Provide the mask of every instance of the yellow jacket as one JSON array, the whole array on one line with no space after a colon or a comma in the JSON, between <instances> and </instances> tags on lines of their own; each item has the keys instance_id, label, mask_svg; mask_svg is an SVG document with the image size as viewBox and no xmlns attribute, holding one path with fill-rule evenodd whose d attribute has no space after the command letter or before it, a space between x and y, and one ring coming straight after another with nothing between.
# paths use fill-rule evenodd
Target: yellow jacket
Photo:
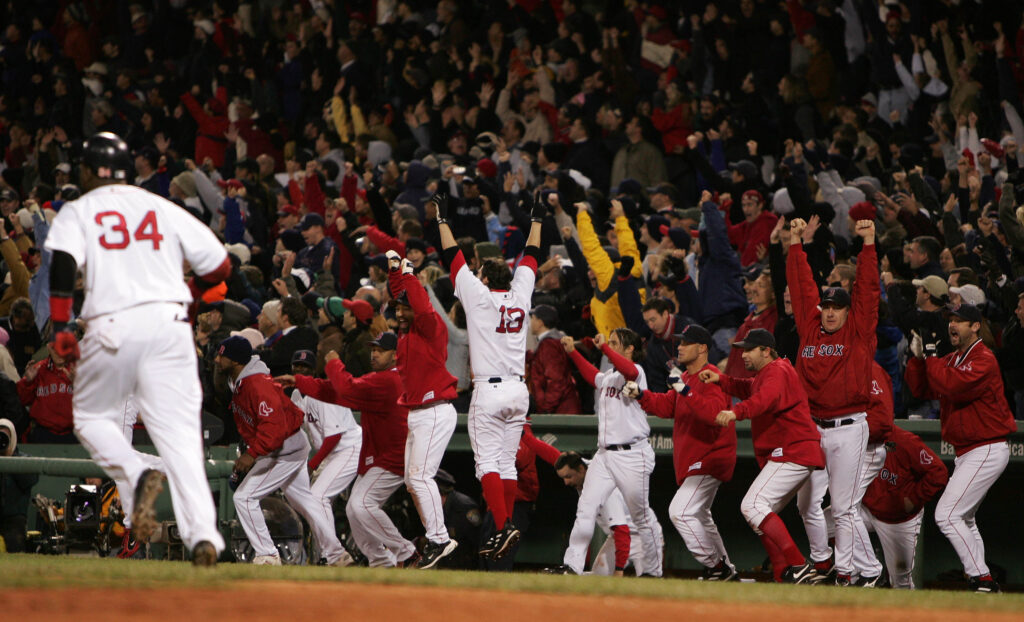
<instances>
[{"instance_id":1,"label":"yellow jacket","mask_svg":"<svg viewBox=\"0 0 1024 622\"><path fill-rule=\"evenodd\" d=\"M597 286L590 304L592 320L598 331L607 338L613 330L627 326L618 301L618 282L616 266L602 246L594 229L589 212L580 209L577 214L577 228L584 256L596 276ZM636 279L642 279L642 267L638 249L634 236L627 219L623 216L616 219L615 228L620 256L630 255L635 259L631 274ZM645 290L640 289L641 300L645 300Z\"/></svg>"},{"instance_id":2,"label":"yellow jacket","mask_svg":"<svg viewBox=\"0 0 1024 622\"><path fill-rule=\"evenodd\" d=\"M0 317L9 315L11 306L16 299L29 296L29 289L30 273L21 258L21 254L28 251L32 244L27 235L20 235L16 241L9 238L0 243L0 253L7 264L11 278L11 284L0 299Z\"/></svg>"},{"instance_id":3,"label":"yellow jacket","mask_svg":"<svg viewBox=\"0 0 1024 622\"><path fill-rule=\"evenodd\" d=\"M368 131L363 114L359 106L353 104L350 108L351 118L351 125L349 122L348 114L346 112L346 105L340 96L333 96L331 103L332 117L336 131L344 144L354 142L356 137Z\"/></svg>"}]
</instances>

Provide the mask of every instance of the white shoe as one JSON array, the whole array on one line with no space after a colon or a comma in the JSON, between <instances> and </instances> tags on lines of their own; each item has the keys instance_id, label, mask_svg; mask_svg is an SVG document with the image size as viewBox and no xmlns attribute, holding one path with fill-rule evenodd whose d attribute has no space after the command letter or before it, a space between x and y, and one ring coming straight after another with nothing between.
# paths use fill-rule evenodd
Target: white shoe
<instances>
[{"instance_id":1,"label":"white shoe","mask_svg":"<svg viewBox=\"0 0 1024 622\"><path fill-rule=\"evenodd\" d=\"M256 565L281 566L282 564L279 555L256 555L251 564Z\"/></svg>"},{"instance_id":2,"label":"white shoe","mask_svg":"<svg viewBox=\"0 0 1024 622\"><path fill-rule=\"evenodd\" d=\"M340 567L345 567L354 565L355 561L347 551L343 551L339 557L332 562L328 563L329 566Z\"/></svg>"}]
</instances>

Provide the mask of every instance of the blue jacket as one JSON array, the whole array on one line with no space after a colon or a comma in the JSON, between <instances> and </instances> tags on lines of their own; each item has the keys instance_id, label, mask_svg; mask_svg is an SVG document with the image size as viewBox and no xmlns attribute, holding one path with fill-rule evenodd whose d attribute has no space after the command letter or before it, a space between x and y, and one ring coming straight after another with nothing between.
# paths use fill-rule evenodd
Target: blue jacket
<instances>
[{"instance_id":1,"label":"blue jacket","mask_svg":"<svg viewBox=\"0 0 1024 622\"><path fill-rule=\"evenodd\" d=\"M705 326L717 319L733 314L745 314L748 306L747 299L742 286L742 272L738 255L730 245L725 220L717 205L709 201L702 204L703 224L705 228L701 233L702 253L698 261L699 273L698 293L701 307L700 322Z\"/></svg>"}]
</instances>

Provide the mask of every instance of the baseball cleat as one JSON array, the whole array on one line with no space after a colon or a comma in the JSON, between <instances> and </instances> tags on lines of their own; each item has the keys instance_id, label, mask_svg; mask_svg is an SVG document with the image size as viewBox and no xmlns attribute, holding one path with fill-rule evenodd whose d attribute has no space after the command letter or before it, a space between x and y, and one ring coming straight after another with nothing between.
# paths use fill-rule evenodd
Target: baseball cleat
<instances>
[{"instance_id":1,"label":"baseball cleat","mask_svg":"<svg viewBox=\"0 0 1024 622\"><path fill-rule=\"evenodd\" d=\"M511 520L507 520L502 530L496 534L498 538L494 549L490 556L491 560L498 560L505 556L518 542L520 538L520 532L513 524Z\"/></svg>"},{"instance_id":2,"label":"baseball cleat","mask_svg":"<svg viewBox=\"0 0 1024 622\"><path fill-rule=\"evenodd\" d=\"M416 564L416 569L429 569L435 567L441 560L454 552L459 544L456 540L452 539L445 543L435 543L428 540L423 549L422 555Z\"/></svg>"},{"instance_id":3,"label":"baseball cleat","mask_svg":"<svg viewBox=\"0 0 1024 622\"><path fill-rule=\"evenodd\" d=\"M420 555L418 552L414 551L409 557L404 560L397 563L396 567L401 568L415 568L420 559Z\"/></svg>"},{"instance_id":4,"label":"baseball cleat","mask_svg":"<svg viewBox=\"0 0 1024 622\"><path fill-rule=\"evenodd\" d=\"M782 583L802 584L806 582L809 577L814 571L814 565L810 563L806 563L801 566L788 566L782 575Z\"/></svg>"},{"instance_id":5,"label":"baseball cleat","mask_svg":"<svg viewBox=\"0 0 1024 622\"><path fill-rule=\"evenodd\" d=\"M969 590L979 593L999 593L1001 590L999 584L992 578L990 574L980 576L970 577L968 580Z\"/></svg>"},{"instance_id":6,"label":"baseball cleat","mask_svg":"<svg viewBox=\"0 0 1024 622\"><path fill-rule=\"evenodd\" d=\"M343 551L334 561L326 563L328 566L341 567L353 566L355 562L351 555L346 551Z\"/></svg>"},{"instance_id":7,"label":"baseball cleat","mask_svg":"<svg viewBox=\"0 0 1024 622\"><path fill-rule=\"evenodd\" d=\"M200 541L194 548L192 552L192 565L199 567L212 567L216 565L218 555L213 544L208 541Z\"/></svg>"},{"instance_id":8,"label":"baseball cleat","mask_svg":"<svg viewBox=\"0 0 1024 622\"><path fill-rule=\"evenodd\" d=\"M702 575L698 580L705 581L739 581L738 573L735 567L722 559L716 567L704 567Z\"/></svg>"},{"instance_id":9,"label":"baseball cleat","mask_svg":"<svg viewBox=\"0 0 1024 622\"><path fill-rule=\"evenodd\" d=\"M574 575L578 574L569 566L563 564L555 567L545 568L542 572L546 574L563 575Z\"/></svg>"},{"instance_id":10,"label":"baseball cleat","mask_svg":"<svg viewBox=\"0 0 1024 622\"><path fill-rule=\"evenodd\" d=\"M282 564L279 555L258 555L253 558L252 564L256 565L281 566Z\"/></svg>"},{"instance_id":11,"label":"baseball cleat","mask_svg":"<svg viewBox=\"0 0 1024 622\"><path fill-rule=\"evenodd\" d=\"M841 587L847 587L853 585L853 583L850 575L844 574L837 574L835 582L835 585Z\"/></svg>"},{"instance_id":12,"label":"baseball cleat","mask_svg":"<svg viewBox=\"0 0 1024 622\"><path fill-rule=\"evenodd\" d=\"M867 576L861 576L854 585L859 587L872 588L881 588L886 587L885 575L884 571L878 575L873 577Z\"/></svg>"},{"instance_id":13,"label":"baseball cleat","mask_svg":"<svg viewBox=\"0 0 1024 622\"><path fill-rule=\"evenodd\" d=\"M827 584L831 584L835 582L836 569L834 563L831 559L821 562L813 562L814 566L814 570L804 583L816 585Z\"/></svg>"},{"instance_id":14,"label":"baseball cleat","mask_svg":"<svg viewBox=\"0 0 1024 622\"><path fill-rule=\"evenodd\" d=\"M136 483L134 505L132 516L132 529L135 540L140 543L148 542L158 527L158 523L156 519L155 503L163 488L164 475L155 469L145 469Z\"/></svg>"}]
</instances>

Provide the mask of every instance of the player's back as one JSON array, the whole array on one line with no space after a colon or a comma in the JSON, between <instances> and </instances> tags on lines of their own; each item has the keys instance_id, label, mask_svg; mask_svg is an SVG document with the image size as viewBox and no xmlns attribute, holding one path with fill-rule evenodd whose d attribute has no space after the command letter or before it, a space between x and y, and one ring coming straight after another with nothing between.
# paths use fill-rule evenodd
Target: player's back
<instances>
[{"instance_id":1,"label":"player's back","mask_svg":"<svg viewBox=\"0 0 1024 622\"><path fill-rule=\"evenodd\" d=\"M491 290L466 270L458 271L456 283L456 291L465 310L469 343L471 369L474 377L481 378L501 376L525 375L525 357L529 327L529 315L534 282L534 273L529 267L516 268L510 290Z\"/></svg>"},{"instance_id":2,"label":"player's back","mask_svg":"<svg viewBox=\"0 0 1024 622\"><path fill-rule=\"evenodd\" d=\"M140 188L121 184L111 184L94 189L75 201L64 206L53 223L45 245L51 250L66 252L73 256L85 275L85 300L81 315L86 319L151 302L191 302L191 296L183 278L183 260L187 260L197 274L206 274L216 269L226 257L226 251L209 228L173 203Z\"/></svg>"}]
</instances>

